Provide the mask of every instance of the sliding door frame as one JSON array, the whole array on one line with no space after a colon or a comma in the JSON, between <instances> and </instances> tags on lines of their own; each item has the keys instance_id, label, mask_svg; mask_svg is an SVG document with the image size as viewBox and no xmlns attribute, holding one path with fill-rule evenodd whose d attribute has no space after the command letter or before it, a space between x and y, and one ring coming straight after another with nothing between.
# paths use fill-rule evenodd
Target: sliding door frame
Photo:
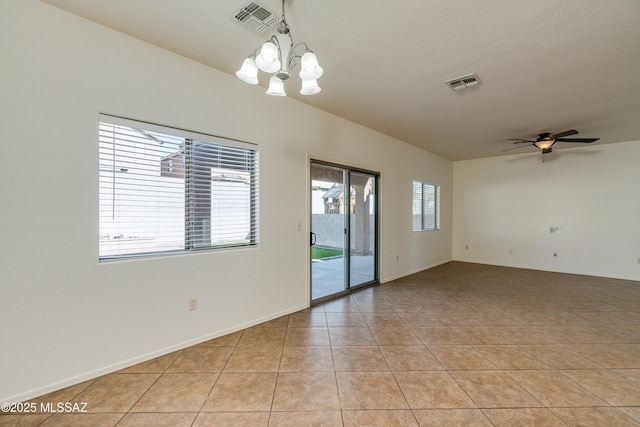
<instances>
[{"instance_id":1,"label":"sliding door frame","mask_svg":"<svg viewBox=\"0 0 640 427\"><path fill-rule=\"evenodd\" d=\"M380 188L379 184L381 173L357 167L310 158L309 163L310 179L308 184L308 188L312 187L313 175L312 177L311 170L314 165L318 165L342 169L343 170L345 199L350 201L346 204L347 208L343 214L345 217L345 232L344 246L345 259L344 280L345 288L343 291L315 299L313 299L313 269L311 253L311 246L309 246L309 255L308 260L310 267L310 305L316 305L344 296L371 286L375 286L379 284L379 244L380 240L379 233L379 202L380 198L379 194ZM374 206L373 210L374 214L374 236L373 279L367 282L351 287L351 226L350 203L351 173L353 172L370 175L374 180ZM310 215L309 222L311 231L313 223L312 194L310 193L309 201L310 205Z\"/></svg>"}]
</instances>

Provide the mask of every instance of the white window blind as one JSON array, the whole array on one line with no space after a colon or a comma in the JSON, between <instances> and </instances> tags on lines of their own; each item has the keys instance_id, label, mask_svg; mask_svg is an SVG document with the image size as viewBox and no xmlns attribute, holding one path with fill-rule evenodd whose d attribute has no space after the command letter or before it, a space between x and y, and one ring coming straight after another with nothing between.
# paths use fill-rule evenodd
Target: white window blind
<instances>
[{"instance_id":1,"label":"white window blind","mask_svg":"<svg viewBox=\"0 0 640 427\"><path fill-rule=\"evenodd\" d=\"M413 181L413 231L429 231L440 229L439 216L439 186L418 181Z\"/></svg>"},{"instance_id":2,"label":"white window blind","mask_svg":"<svg viewBox=\"0 0 640 427\"><path fill-rule=\"evenodd\" d=\"M99 128L99 257L103 260L253 245L257 245L258 191L258 152L255 145L101 114Z\"/></svg>"}]
</instances>

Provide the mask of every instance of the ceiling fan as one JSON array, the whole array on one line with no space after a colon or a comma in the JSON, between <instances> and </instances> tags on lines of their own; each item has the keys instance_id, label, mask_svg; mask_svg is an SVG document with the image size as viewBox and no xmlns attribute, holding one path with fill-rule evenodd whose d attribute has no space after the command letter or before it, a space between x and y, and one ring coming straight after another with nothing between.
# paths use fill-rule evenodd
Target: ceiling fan
<instances>
[{"instance_id":1,"label":"ceiling fan","mask_svg":"<svg viewBox=\"0 0 640 427\"><path fill-rule=\"evenodd\" d=\"M552 151L552 146L557 142L589 143L594 142L599 140L599 138L565 138L568 136L579 134L579 132L573 129L562 132L556 134L552 134L548 132L542 133L539 134L537 140L515 139L508 139L515 144L523 144L519 146L504 150L502 152L529 146L534 146L542 151L543 158L544 163L544 154L551 153Z\"/></svg>"}]
</instances>

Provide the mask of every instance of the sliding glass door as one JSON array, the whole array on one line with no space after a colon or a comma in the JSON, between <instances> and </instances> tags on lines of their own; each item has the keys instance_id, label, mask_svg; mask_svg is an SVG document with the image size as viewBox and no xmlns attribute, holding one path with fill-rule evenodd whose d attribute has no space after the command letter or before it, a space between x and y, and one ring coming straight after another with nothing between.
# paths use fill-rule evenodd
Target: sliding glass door
<instances>
[{"instance_id":1,"label":"sliding glass door","mask_svg":"<svg viewBox=\"0 0 640 427\"><path fill-rule=\"evenodd\" d=\"M353 198L353 212L349 215L350 225L350 238L349 259L350 287L367 284L377 280L376 269L376 176L369 173L350 171L349 175Z\"/></svg>"},{"instance_id":2,"label":"sliding glass door","mask_svg":"<svg viewBox=\"0 0 640 427\"><path fill-rule=\"evenodd\" d=\"M347 288L345 280L346 262L345 252L346 244L345 232L346 228L346 220L345 209L349 210L349 195L347 194L345 206L344 192L346 177L343 169L328 165L312 163L311 168L312 186L311 190L312 198L311 204L312 209L311 232L310 240L311 246L312 300L314 300L342 292Z\"/></svg>"},{"instance_id":3,"label":"sliding glass door","mask_svg":"<svg viewBox=\"0 0 640 427\"><path fill-rule=\"evenodd\" d=\"M377 244L377 174L336 165L313 161L311 165L311 207L312 211L310 243L311 247L311 299L315 302L345 293L355 288L376 283L378 279Z\"/></svg>"}]
</instances>

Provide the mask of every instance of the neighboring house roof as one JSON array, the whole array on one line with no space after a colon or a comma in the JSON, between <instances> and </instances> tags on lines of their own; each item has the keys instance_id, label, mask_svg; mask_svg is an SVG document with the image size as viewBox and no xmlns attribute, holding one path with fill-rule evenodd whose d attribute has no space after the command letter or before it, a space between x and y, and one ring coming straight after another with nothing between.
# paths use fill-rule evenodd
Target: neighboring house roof
<instances>
[{"instance_id":1,"label":"neighboring house roof","mask_svg":"<svg viewBox=\"0 0 640 427\"><path fill-rule=\"evenodd\" d=\"M334 186L327 191L322 197L323 199L334 198L338 198L342 196L344 191L343 188L343 184L334 184Z\"/></svg>"}]
</instances>

